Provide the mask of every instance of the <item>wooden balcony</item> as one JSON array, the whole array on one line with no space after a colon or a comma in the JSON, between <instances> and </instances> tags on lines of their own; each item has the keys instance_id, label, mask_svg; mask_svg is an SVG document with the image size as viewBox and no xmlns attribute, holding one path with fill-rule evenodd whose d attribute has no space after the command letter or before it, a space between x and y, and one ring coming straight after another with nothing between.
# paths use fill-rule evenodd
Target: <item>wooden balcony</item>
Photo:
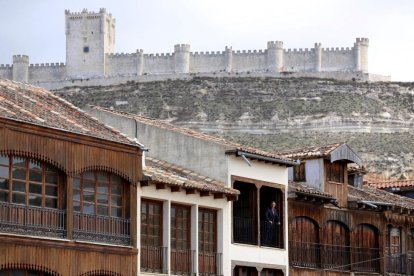
<instances>
[{"instance_id":1,"label":"wooden balcony","mask_svg":"<svg viewBox=\"0 0 414 276\"><path fill-rule=\"evenodd\" d=\"M193 250L187 250L171 249L171 274L174 275L193 275L195 270L194 267L194 263L195 251Z\"/></svg>"},{"instance_id":2,"label":"wooden balcony","mask_svg":"<svg viewBox=\"0 0 414 276\"><path fill-rule=\"evenodd\" d=\"M316 243L310 243L290 241L289 244L289 260L291 266L311 268L321 268L327 270L339 270L361 272L380 273L380 248L364 248L345 246L327 245Z\"/></svg>"},{"instance_id":3,"label":"wooden balcony","mask_svg":"<svg viewBox=\"0 0 414 276\"><path fill-rule=\"evenodd\" d=\"M123 245L127 246L131 244L130 233L130 220L128 219L114 217L104 216L93 214L85 214L74 212L73 227L73 238L76 240L80 240L100 242L105 243Z\"/></svg>"},{"instance_id":4,"label":"wooden balcony","mask_svg":"<svg viewBox=\"0 0 414 276\"><path fill-rule=\"evenodd\" d=\"M149 246L141 246L140 250L141 260L141 271L145 272L166 274L168 273L167 262L167 247Z\"/></svg>"},{"instance_id":5,"label":"wooden balcony","mask_svg":"<svg viewBox=\"0 0 414 276\"><path fill-rule=\"evenodd\" d=\"M0 203L0 231L3 232L37 236L42 236L62 238L66 236L65 220L66 216L66 211L48 208L44 208L1 202Z\"/></svg>"},{"instance_id":6,"label":"wooden balcony","mask_svg":"<svg viewBox=\"0 0 414 276\"><path fill-rule=\"evenodd\" d=\"M199 275L202 276L222 276L222 255L221 253L209 252L199 252L198 257Z\"/></svg>"},{"instance_id":7,"label":"wooden balcony","mask_svg":"<svg viewBox=\"0 0 414 276\"><path fill-rule=\"evenodd\" d=\"M388 274L397 275L414 275L414 251L410 251L406 253L408 254L398 254L387 256L386 256L385 260L386 270Z\"/></svg>"},{"instance_id":8,"label":"wooden balcony","mask_svg":"<svg viewBox=\"0 0 414 276\"><path fill-rule=\"evenodd\" d=\"M278 225L272 224L266 221L261 221L258 227L258 221L254 219L234 217L233 220L233 236L234 242L238 243L255 245L266 246L264 247L284 248L284 243L279 231L282 231L283 227L282 225ZM260 235L260 244L258 244L259 238L258 231Z\"/></svg>"}]
</instances>

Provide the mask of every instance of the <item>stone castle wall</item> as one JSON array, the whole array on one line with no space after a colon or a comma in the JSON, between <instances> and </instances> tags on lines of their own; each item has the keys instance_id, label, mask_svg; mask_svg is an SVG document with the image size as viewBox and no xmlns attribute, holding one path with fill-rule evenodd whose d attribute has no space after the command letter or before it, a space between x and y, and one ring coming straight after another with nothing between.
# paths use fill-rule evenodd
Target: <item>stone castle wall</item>
<instances>
[{"instance_id":1,"label":"stone castle wall","mask_svg":"<svg viewBox=\"0 0 414 276\"><path fill-rule=\"evenodd\" d=\"M191 52L190 45L186 44L175 44L173 53L148 54L139 49L134 53L113 53L115 42L115 19L102 8L98 13L89 12L85 9L77 14L65 10L66 27L67 63L37 64L30 64L28 55L13 55L13 65L0 65L0 77L39 85L47 87L56 86L56 82L74 83L79 80L102 79L113 84L125 78L140 80L139 76L156 75L157 79L170 78L175 75L188 74L217 74L230 73L235 74L252 73L270 76L288 76L292 74L323 78L327 76L334 78L338 75L342 79L362 79L354 76L368 73L368 51L369 41L365 38L357 38L352 48L322 48L321 43L315 43L314 48L296 49L284 49L282 41L271 41L267 43L267 48L259 50L234 50L230 47L226 47L224 51L204 52ZM389 77L376 76L375 78L366 77L365 79L388 81Z\"/></svg>"}]
</instances>

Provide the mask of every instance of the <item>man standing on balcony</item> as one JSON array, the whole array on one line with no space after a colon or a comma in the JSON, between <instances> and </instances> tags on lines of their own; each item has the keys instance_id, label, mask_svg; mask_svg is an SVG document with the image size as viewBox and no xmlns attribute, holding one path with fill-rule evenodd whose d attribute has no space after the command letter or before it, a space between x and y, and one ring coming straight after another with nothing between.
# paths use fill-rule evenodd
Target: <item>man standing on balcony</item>
<instances>
[{"instance_id":1,"label":"man standing on balcony","mask_svg":"<svg viewBox=\"0 0 414 276\"><path fill-rule=\"evenodd\" d=\"M269 208L266 210L265 215L266 220L265 231L264 235L265 235L264 245L274 245L277 230L276 226L277 228L280 224L280 221L279 216L276 209L276 202L272 201Z\"/></svg>"}]
</instances>

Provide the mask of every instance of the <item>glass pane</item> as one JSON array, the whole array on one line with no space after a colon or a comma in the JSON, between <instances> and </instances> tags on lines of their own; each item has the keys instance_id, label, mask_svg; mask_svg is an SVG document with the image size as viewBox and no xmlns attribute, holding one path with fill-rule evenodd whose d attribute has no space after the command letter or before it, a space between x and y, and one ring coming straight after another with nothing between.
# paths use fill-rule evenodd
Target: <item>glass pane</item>
<instances>
[{"instance_id":1,"label":"glass pane","mask_svg":"<svg viewBox=\"0 0 414 276\"><path fill-rule=\"evenodd\" d=\"M8 192L4 191L0 191L0 202L8 202Z\"/></svg>"},{"instance_id":2,"label":"glass pane","mask_svg":"<svg viewBox=\"0 0 414 276\"><path fill-rule=\"evenodd\" d=\"M108 173L104 172L98 172L97 174L98 178L98 182L105 182L105 183L109 182L109 177Z\"/></svg>"},{"instance_id":3,"label":"glass pane","mask_svg":"<svg viewBox=\"0 0 414 276\"><path fill-rule=\"evenodd\" d=\"M26 192L26 183L24 182L17 181L13 181L12 189L13 191Z\"/></svg>"},{"instance_id":4,"label":"glass pane","mask_svg":"<svg viewBox=\"0 0 414 276\"><path fill-rule=\"evenodd\" d=\"M55 198L47 198L46 196L45 201L45 207L52 208L57 208L57 199Z\"/></svg>"},{"instance_id":5,"label":"glass pane","mask_svg":"<svg viewBox=\"0 0 414 276\"><path fill-rule=\"evenodd\" d=\"M119 175L111 174L111 184L121 184L122 182L122 181L121 177L117 176Z\"/></svg>"},{"instance_id":6,"label":"glass pane","mask_svg":"<svg viewBox=\"0 0 414 276\"><path fill-rule=\"evenodd\" d=\"M93 202L95 201L95 197L94 192L90 192L84 191L83 195L83 199L84 201Z\"/></svg>"},{"instance_id":7,"label":"glass pane","mask_svg":"<svg viewBox=\"0 0 414 276\"><path fill-rule=\"evenodd\" d=\"M35 194L42 194L42 185L40 184L29 183L29 192Z\"/></svg>"},{"instance_id":8,"label":"glass pane","mask_svg":"<svg viewBox=\"0 0 414 276\"><path fill-rule=\"evenodd\" d=\"M94 204L84 203L83 206L83 213L88 214L94 214L95 212L94 208Z\"/></svg>"},{"instance_id":9,"label":"glass pane","mask_svg":"<svg viewBox=\"0 0 414 276\"><path fill-rule=\"evenodd\" d=\"M122 210L123 209L119 208L112 207L111 210L111 216L116 217L122 217Z\"/></svg>"},{"instance_id":10,"label":"glass pane","mask_svg":"<svg viewBox=\"0 0 414 276\"><path fill-rule=\"evenodd\" d=\"M114 195L121 195L122 191L122 186L121 184L117 184L111 183L111 194Z\"/></svg>"},{"instance_id":11,"label":"glass pane","mask_svg":"<svg viewBox=\"0 0 414 276\"><path fill-rule=\"evenodd\" d=\"M7 189L5 190L9 189L9 180L7 179L1 179L0 177L0 189Z\"/></svg>"},{"instance_id":12,"label":"glass pane","mask_svg":"<svg viewBox=\"0 0 414 276\"><path fill-rule=\"evenodd\" d=\"M57 196L57 188L56 186L52 186L46 185L45 188L45 194L51 196Z\"/></svg>"},{"instance_id":13,"label":"glass pane","mask_svg":"<svg viewBox=\"0 0 414 276\"><path fill-rule=\"evenodd\" d=\"M42 168L42 163L38 161L34 160L30 160L29 163L29 169L32 170L32 169L36 170L40 170L41 172Z\"/></svg>"},{"instance_id":14,"label":"glass pane","mask_svg":"<svg viewBox=\"0 0 414 276\"><path fill-rule=\"evenodd\" d=\"M108 183L100 182L98 182L98 193L107 194L108 194Z\"/></svg>"},{"instance_id":15,"label":"glass pane","mask_svg":"<svg viewBox=\"0 0 414 276\"><path fill-rule=\"evenodd\" d=\"M111 204L114 205L118 206L122 206L122 198L118 196L112 196L111 199Z\"/></svg>"},{"instance_id":16,"label":"glass pane","mask_svg":"<svg viewBox=\"0 0 414 276\"><path fill-rule=\"evenodd\" d=\"M13 203L21 204L25 204L25 194L15 193L13 193L12 200Z\"/></svg>"},{"instance_id":17,"label":"glass pane","mask_svg":"<svg viewBox=\"0 0 414 276\"><path fill-rule=\"evenodd\" d=\"M9 275L12 276L25 276L25 271L23 270L10 270Z\"/></svg>"},{"instance_id":18,"label":"glass pane","mask_svg":"<svg viewBox=\"0 0 414 276\"><path fill-rule=\"evenodd\" d=\"M0 177L7 178L9 178L9 167L1 166L0 167Z\"/></svg>"},{"instance_id":19,"label":"glass pane","mask_svg":"<svg viewBox=\"0 0 414 276\"><path fill-rule=\"evenodd\" d=\"M9 166L9 160L8 156L2 155L0 155L0 163L1 165L5 165Z\"/></svg>"},{"instance_id":20,"label":"glass pane","mask_svg":"<svg viewBox=\"0 0 414 276\"><path fill-rule=\"evenodd\" d=\"M53 173L49 173L45 175L45 181L46 183L57 184L58 182L58 174Z\"/></svg>"},{"instance_id":21,"label":"glass pane","mask_svg":"<svg viewBox=\"0 0 414 276\"><path fill-rule=\"evenodd\" d=\"M29 180L31 181L42 182L42 172L37 170L30 170L29 173Z\"/></svg>"},{"instance_id":22,"label":"glass pane","mask_svg":"<svg viewBox=\"0 0 414 276\"><path fill-rule=\"evenodd\" d=\"M99 194L98 193L97 198L98 203L103 204L109 205L108 204L108 195L104 194Z\"/></svg>"},{"instance_id":23,"label":"glass pane","mask_svg":"<svg viewBox=\"0 0 414 276\"><path fill-rule=\"evenodd\" d=\"M105 216L109 215L108 212L108 207L106 206L98 205L97 208L98 214L101 215L105 215Z\"/></svg>"},{"instance_id":24,"label":"glass pane","mask_svg":"<svg viewBox=\"0 0 414 276\"><path fill-rule=\"evenodd\" d=\"M30 194L29 197L29 205L32 206L41 206L42 204L42 199L41 195L36 195Z\"/></svg>"},{"instance_id":25,"label":"glass pane","mask_svg":"<svg viewBox=\"0 0 414 276\"><path fill-rule=\"evenodd\" d=\"M80 189L80 186L81 182L80 178L74 178L73 181L73 187L76 188Z\"/></svg>"},{"instance_id":26,"label":"glass pane","mask_svg":"<svg viewBox=\"0 0 414 276\"><path fill-rule=\"evenodd\" d=\"M73 200L81 201L80 200L80 190L78 190L74 189L73 192Z\"/></svg>"},{"instance_id":27,"label":"glass pane","mask_svg":"<svg viewBox=\"0 0 414 276\"><path fill-rule=\"evenodd\" d=\"M90 191L94 191L95 189L95 181L93 180L85 180L85 178L83 183L84 185L84 190Z\"/></svg>"},{"instance_id":28,"label":"glass pane","mask_svg":"<svg viewBox=\"0 0 414 276\"><path fill-rule=\"evenodd\" d=\"M85 172L84 174L83 172L83 177L84 179L88 179L95 180L95 173L93 172Z\"/></svg>"},{"instance_id":29,"label":"glass pane","mask_svg":"<svg viewBox=\"0 0 414 276\"><path fill-rule=\"evenodd\" d=\"M18 179L25 180L26 178L26 170L24 169L19 169L13 168L13 179Z\"/></svg>"},{"instance_id":30,"label":"glass pane","mask_svg":"<svg viewBox=\"0 0 414 276\"><path fill-rule=\"evenodd\" d=\"M74 211L80 212L80 202L78 201L73 201L73 207Z\"/></svg>"},{"instance_id":31,"label":"glass pane","mask_svg":"<svg viewBox=\"0 0 414 276\"><path fill-rule=\"evenodd\" d=\"M51 172L58 173L58 170L52 166L45 165L45 168L46 172Z\"/></svg>"},{"instance_id":32,"label":"glass pane","mask_svg":"<svg viewBox=\"0 0 414 276\"><path fill-rule=\"evenodd\" d=\"M40 272L36 271L28 271L27 274L27 276L33 276L48 275L46 273L42 274Z\"/></svg>"},{"instance_id":33,"label":"glass pane","mask_svg":"<svg viewBox=\"0 0 414 276\"><path fill-rule=\"evenodd\" d=\"M13 167L21 167L25 168L26 166L26 159L18 157L13 157Z\"/></svg>"}]
</instances>

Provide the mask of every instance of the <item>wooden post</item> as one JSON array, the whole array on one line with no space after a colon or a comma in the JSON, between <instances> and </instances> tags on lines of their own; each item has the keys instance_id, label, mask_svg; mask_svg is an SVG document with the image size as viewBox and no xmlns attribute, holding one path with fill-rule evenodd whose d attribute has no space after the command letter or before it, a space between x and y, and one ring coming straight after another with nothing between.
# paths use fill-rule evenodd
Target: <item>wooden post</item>
<instances>
[{"instance_id":1,"label":"wooden post","mask_svg":"<svg viewBox=\"0 0 414 276\"><path fill-rule=\"evenodd\" d=\"M72 240L73 240L73 177L71 176L67 176L66 187L66 221L67 239Z\"/></svg>"},{"instance_id":2,"label":"wooden post","mask_svg":"<svg viewBox=\"0 0 414 276\"><path fill-rule=\"evenodd\" d=\"M257 199L256 199L257 217L257 243L260 247L261 245L261 222L260 220L261 216L260 211L261 213L260 206L260 192L262 185L258 184L256 184L256 195Z\"/></svg>"},{"instance_id":3,"label":"wooden post","mask_svg":"<svg viewBox=\"0 0 414 276\"><path fill-rule=\"evenodd\" d=\"M135 248L137 248L137 210L137 187L135 183L134 183L130 185L130 199L129 197L130 203L130 228L131 246Z\"/></svg>"}]
</instances>

